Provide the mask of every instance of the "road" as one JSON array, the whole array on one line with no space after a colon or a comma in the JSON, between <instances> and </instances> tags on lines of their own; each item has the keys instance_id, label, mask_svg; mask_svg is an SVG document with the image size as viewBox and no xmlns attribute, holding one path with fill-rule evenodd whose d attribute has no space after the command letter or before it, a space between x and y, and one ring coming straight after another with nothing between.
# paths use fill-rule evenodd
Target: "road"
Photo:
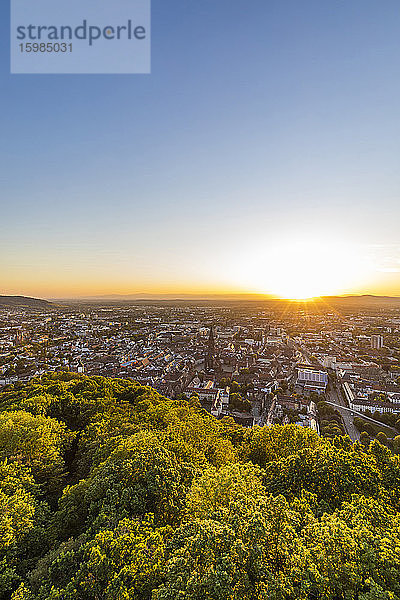
<instances>
[{"instance_id":1,"label":"road","mask_svg":"<svg viewBox=\"0 0 400 600\"><path fill-rule=\"evenodd\" d=\"M341 394L339 387L335 387L335 383L330 377L330 390L326 392L326 397L328 401L338 405L340 406L337 409L340 413L345 427L346 432L349 436L353 442L354 442L360 439L360 433L354 425L353 422L353 418L348 410L341 410L340 405L348 409L347 405Z\"/></svg>"},{"instance_id":2,"label":"road","mask_svg":"<svg viewBox=\"0 0 400 600\"><path fill-rule=\"evenodd\" d=\"M257 425L262 426L265 424L265 413L261 411L261 402L259 401L255 401L252 406L253 426Z\"/></svg>"},{"instance_id":3,"label":"road","mask_svg":"<svg viewBox=\"0 0 400 600\"><path fill-rule=\"evenodd\" d=\"M390 426L385 423L382 423L382 421L379 421L368 416L363 413L347 408L348 409L343 408L343 411L347 411L352 413L352 415L360 418L365 421L370 422L380 427L391 431L395 437L398 433L398 430L395 428ZM340 406L339 406L328 401L327 403L336 408L340 410Z\"/></svg>"},{"instance_id":4,"label":"road","mask_svg":"<svg viewBox=\"0 0 400 600\"><path fill-rule=\"evenodd\" d=\"M339 384L337 389L335 386L336 382L331 375L329 378L330 390L326 392L326 399L334 404L340 405L337 409L341 414L345 429L350 438L353 442L360 439L360 433L353 424L353 419L349 411L344 410L340 410L340 406L348 408L346 403L341 394ZM303 359L307 363L312 363L310 353L308 349L304 344L300 346L292 340L297 350L301 352Z\"/></svg>"}]
</instances>

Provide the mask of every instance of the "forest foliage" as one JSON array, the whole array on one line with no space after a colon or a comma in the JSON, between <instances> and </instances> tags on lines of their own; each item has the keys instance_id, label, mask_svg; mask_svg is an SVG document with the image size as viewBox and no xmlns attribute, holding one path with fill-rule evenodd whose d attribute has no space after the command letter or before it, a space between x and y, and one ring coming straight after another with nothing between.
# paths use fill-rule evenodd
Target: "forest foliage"
<instances>
[{"instance_id":1,"label":"forest foliage","mask_svg":"<svg viewBox=\"0 0 400 600\"><path fill-rule=\"evenodd\" d=\"M60 373L45 375L28 383L9 385L0 393L0 599L23 600L400 600L400 458L376 440L367 448L344 437L322 438L311 430L293 425L246 429L227 417L217 420L200 408L197 400L165 399L152 389L125 380Z\"/></svg>"}]
</instances>

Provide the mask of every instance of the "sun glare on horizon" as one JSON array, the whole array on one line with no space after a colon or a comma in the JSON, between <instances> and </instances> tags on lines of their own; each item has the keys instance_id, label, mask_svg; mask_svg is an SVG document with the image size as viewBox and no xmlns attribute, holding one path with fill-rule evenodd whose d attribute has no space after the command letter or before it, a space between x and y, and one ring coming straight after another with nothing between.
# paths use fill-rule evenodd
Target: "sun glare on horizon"
<instances>
[{"instance_id":1,"label":"sun glare on horizon","mask_svg":"<svg viewBox=\"0 0 400 600\"><path fill-rule=\"evenodd\" d=\"M348 244L305 240L288 240L284 242L267 245L263 248L259 247L253 250L250 257L236 270L236 274L247 287L257 292L272 295L283 299L296 300L304 300L329 295L337 295L354 292L367 279L368 267L367 262L356 247Z\"/></svg>"}]
</instances>

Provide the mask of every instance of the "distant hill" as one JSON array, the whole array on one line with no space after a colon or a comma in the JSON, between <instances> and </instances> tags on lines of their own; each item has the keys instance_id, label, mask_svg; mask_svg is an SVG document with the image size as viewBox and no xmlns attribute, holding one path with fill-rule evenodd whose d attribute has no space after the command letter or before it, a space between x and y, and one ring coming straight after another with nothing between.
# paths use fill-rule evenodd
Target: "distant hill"
<instances>
[{"instance_id":1,"label":"distant hill","mask_svg":"<svg viewBox=\"0 0 400 600\"><path fill-rule=\"evenodd\" d=\"M48 308L52 306L52 303L46 300L29 297L19 296L0 296L0 307L17 307L40 308Z\"/></svg>"},{"instance_id":2,"label":"distant hill","mask_svg":"<svg viewBox=\"0 0 400 600\"><path fill-rule=\"evenodd\" d=\"M321 298L320 300L327 303L338 304L345 306L353 306L376 307L380 306L385 307L390 306L400 306L400 297L365 295L361 295L359 296L326 296Z\"/></svg>"},{"instance_id":3,"label":"distant hill","mask_svg":"<svg viewBox=\"0 0 400 600\"><path fill-rule=\"evenodd\" d=\"M139 305L153 304L162 306L169 305L190 305L194 306L205 305L213 306L230 305L252 306L256 305L274 307L284 304L302 303L303 301L288 300L260 294L235 294L227 295L219 294L199 296L187 294L144 294L116 295L86 297L58 300L54 300L59 304L87 304L122 305L126 304ZM349 295L347 296L324 296L304 301L306 304L332 306L351 309L364 308L381 308L400 307L400 297L365 295Z\"/></svg>"}]
</instances>

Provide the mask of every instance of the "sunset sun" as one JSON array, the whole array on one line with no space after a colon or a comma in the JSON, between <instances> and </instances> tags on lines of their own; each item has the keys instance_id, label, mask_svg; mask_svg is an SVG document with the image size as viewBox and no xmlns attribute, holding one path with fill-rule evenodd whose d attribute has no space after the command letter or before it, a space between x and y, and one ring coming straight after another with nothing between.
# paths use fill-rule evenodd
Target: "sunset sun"
<instances>
[{"instance_id":1,"label":"sunset sun","mask_svg":"<svg viewBox=\"0 0 400 600\"><path fill-rule=\"evenodd\" d=\"M258 293L271 294L284 299L302 300L327 295L333 295L351 292L365 277L368 270L357 249L349 244L326 242L318 240L295 239L260 247L252 251L252 257L240 266L239 275L247 287Z\"/></svg>"}]
</instances>

